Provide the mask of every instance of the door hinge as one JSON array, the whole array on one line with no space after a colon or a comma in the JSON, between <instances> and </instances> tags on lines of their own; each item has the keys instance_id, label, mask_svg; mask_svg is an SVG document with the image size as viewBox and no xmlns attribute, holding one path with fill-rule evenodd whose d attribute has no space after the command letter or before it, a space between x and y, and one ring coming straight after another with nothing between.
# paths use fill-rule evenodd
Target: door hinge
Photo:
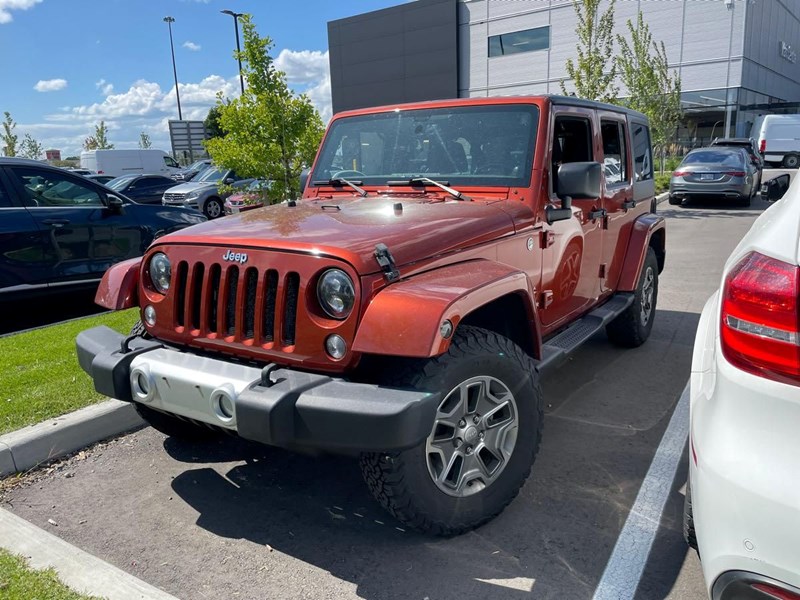
<instances>
[{"instance_id":1,"label":"door hinge","mask_svg":"<svg viewBox=\"0 0 800 600\"><path fill-rule=\"evenodd\" d=\"M544 290L539 297L539 307L542 309L546 309L552 304L554 299L554 295L552 290Z\"/></svg>"},{"instance_id":2,"label":"door hinge","mask_svg":"<svg viewBox=\"0 0 800 600\"><path fill-rule=\"evenodd\" d=\"M391 283L399 279L400 274L396 267L392 254L386 245L382 243L378 243L375 247L374 255L382 271L387 282Z\"/></svg>"},{"instance_id":3,"label":"door hinge","mask_svg":"<svg viewBox=\"0 0 800 600\"><path fill-rule=\"evenodd\" d=\"M606 279L606 264L600 264L599 271L599 277L604 279L605 277Z\"/></svg>"},{"instance_id":4,"label":"door hinge","mask_svg":"<svg viewBox=\"0 0 800 600\"><path fill-rule=\"evenodd\" d=\"M555 232L547 230L549 231L541 231L540 245L542 249L550 248L555 242Z\"/></svg>"}]
</instances>

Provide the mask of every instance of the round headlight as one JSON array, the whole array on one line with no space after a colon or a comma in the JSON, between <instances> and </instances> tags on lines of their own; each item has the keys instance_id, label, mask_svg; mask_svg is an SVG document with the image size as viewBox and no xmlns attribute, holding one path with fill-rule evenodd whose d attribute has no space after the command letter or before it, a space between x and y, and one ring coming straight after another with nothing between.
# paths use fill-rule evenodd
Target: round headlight
<instances>
[{"instance_id":1,"label":"round headlight","mask_svg":"<svg viewBox=\"0 0 800 600\"><path fill-rule=\"evenodd\" d=\"M331 269L322 274L317 285L317 295L321 306L328 315L337 319L345 319L353 309L355 297L355 292L352 280L346 273L338 269Z\"/></svg>"},{"instance_id":2,"label":"round headlight","mask_svg":"<svg viewBox=\"0 0 800 600\"><path fill-rule=\"evenodd\" d=\"M171 273L171 265L167 256L160 252L153 255L150 260L149 272L151 281L158 292L166 294L170 287Z\"/></svg>"}]
</instances>

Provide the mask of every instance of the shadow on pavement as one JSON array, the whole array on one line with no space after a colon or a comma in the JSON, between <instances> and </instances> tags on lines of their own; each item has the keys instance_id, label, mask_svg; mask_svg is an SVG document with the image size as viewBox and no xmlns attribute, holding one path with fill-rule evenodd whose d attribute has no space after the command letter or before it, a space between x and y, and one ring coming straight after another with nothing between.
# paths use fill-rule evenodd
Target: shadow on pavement
<instances>
[{"instance_id":1,"label":"shadow on pavement","mask_svg":"<svg viewBox=\"0 0 800 600\"><path fill-rule=\"evenodd\" d=\"M89 290L53 293L45 296L21 300L6 301L0 302L1 313L0 322L0 335L52 324L66 320L99 313L107 310L94 303L95 287Z\"/></svg>"}]
</instances>

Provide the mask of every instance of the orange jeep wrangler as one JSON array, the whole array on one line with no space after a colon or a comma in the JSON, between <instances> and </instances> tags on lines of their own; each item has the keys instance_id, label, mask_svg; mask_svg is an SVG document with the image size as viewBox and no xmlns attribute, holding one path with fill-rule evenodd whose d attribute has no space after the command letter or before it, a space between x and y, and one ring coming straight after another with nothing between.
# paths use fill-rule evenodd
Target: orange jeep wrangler
<instances>
[{"instance_id":1,"label":"orange jeep wrangler","mask_svg":"<svg viewBox=\"0 0 800 600\"><path fill-rule=\"evenodd\" d=\"M102 326L82 332L77 339L78 359L100 393L132 402L145 421L168 435L197 438L223 431L270 445L357 454L369 490L390 513L410 527L440 535L458 534L493 519L515 497L530 471L541 439L544 416L540 376L603 328L615 344L634 348L648 339L656 313L658 278L665 261L665 221L655 214L653 164L647 117L620 107L566 97L538 96L450 100L367 109L339 114L332 120L310 173L304 173L301 199L197 225L157 239L142 258L118 264L106 273L95 300L111 310L139 306L142 320L127 337Z\"/></svg>"}]
</instances>

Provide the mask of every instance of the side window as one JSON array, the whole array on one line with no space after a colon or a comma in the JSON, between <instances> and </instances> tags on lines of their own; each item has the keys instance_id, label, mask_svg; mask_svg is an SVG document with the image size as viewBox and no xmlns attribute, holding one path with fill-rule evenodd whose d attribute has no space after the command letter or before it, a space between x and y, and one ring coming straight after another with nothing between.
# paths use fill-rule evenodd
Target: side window
<instances>
[{"instance_id":1,"label":"side window","mask_svg":"<svg viewBox=\"0 0 800 600\"><path fill-rule=\"evenodd\" d=\"M557 117L555 121L553 145L551 156L551 168L554 194L557 188L558 167L564 163L594 161L591 124L588 118L568 116L570 117Z\"/></svg>"},{"instance_id":2,"label":"side window","mask_svg":"<svg viewBox=\"0 0 800 600\"><path fill-rule=\"evenodd\" d=\"M606 180L608 185L615 185L629 181L627 170L627 157L626 138L624 125L620 122L608 120L601 120L601 131L603 147L603 161Z\"/></svg>"},{"instance_id":3,"label":"side window","mask_svg":"<svg viewBox=\"0 0 800 600\"><path fill-rule=\"evenodd\" d=\"M649 130L646 126L636 123L632 123L633 135L633 146L634 170L636 181L649 180L653 178L653 170Z\"/></svg>"},{"instance_id":4,"label":"side window","mask_svg":"<svg viewBox=\"0 0 800 600\"><path fill-rule=\"evenodd\" d=\"M36 207L59 206L103 206L102 199L95 189L67 175L47 170L41 170L34 168L11 168L10 171L23 187L24 191L23 201L27 206Z\"/></svg>"},{"instance_id":5,"label":"side window","mask_svg":"<svg viewBox=\"0 0 800 600\"><path fill-rule=\"evenodd\" d=\"M180 166L172 157L168 156L164 156L163 159L166 166L173 168L180 168Z\"/></svg>"},{"instance_id":6,"label":"side window","mask_svg":"<svg viewBox=\"0 0 800 600\"><path fill-rule=\"evenodd\" d=\"M4 186L1 180L0 183L0 208L7 208L12 206L11 199Z\"/></svg>"}]
</instances>

